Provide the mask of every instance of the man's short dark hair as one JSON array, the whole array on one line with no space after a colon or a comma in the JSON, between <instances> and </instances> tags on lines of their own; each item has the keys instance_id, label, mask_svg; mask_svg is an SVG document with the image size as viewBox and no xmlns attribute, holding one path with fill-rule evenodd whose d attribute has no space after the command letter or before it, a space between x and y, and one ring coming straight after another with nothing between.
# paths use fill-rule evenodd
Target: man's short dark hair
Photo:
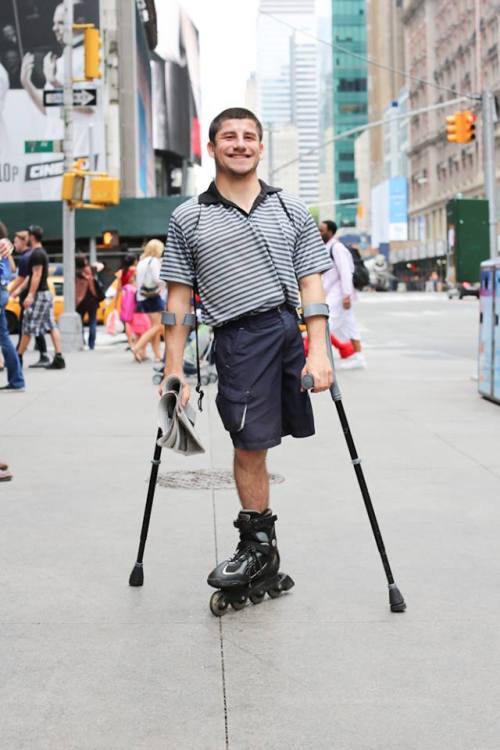
<instances>
[{"instance_id":1,"label":"man's short dark hair","mask_svg":"<svg viewBox=\"0 0 500 750\"><path fill-rule=\"evenodd\" d=\"M324 220L320 223L323 223L332 234L335 235L337 231L337 226L335 222L331 220Z\"/></svg>"},{"instance_id":2,"label":"man's short dark hair","mask_svg":"<svg viewBox=\"0 0 500 750\"><path fill-rule=\"evenodd\" d=\"M212 121L209 128L209 139L211 143L215 143L216 135L224 121L232 119L251 119L256 125L260 142L263 138L263 128L261 123L254 113L245 108L236 107L227 109L218 114Z\"/></svg>"},{"instance_id":3,"label":"man's short dark hair","mask_svg":"<svg viewBox=\"0 0 500 750\"><path fill-rule=\"evenodd\" d=\"M29 225L28 230L29 234L35 237L35 239L40 243L43 237L43 228L37 225Z\"/></svg>"}]
</instances>

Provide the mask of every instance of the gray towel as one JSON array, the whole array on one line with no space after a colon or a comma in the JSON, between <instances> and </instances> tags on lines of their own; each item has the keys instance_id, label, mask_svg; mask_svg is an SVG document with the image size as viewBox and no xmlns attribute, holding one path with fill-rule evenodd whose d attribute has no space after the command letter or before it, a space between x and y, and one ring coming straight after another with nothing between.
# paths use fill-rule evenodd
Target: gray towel
<instances>
[{"instance_id":1,"label":"gray towel","mask_svg":"<svg viewBox=\"0 0 500 750\"><path fill-rule=\"evenodd\" d=\"M193 455L206 452L203 447L194 429L195 417L195 410L188 404L183 409L181 402L182 383L178 377L170 376L165 380L164 392L159 402L158 412L159 426L162 431L162 436L157 442L160 447L168 448L185 455Z\"/></svg>"}]
</instances>

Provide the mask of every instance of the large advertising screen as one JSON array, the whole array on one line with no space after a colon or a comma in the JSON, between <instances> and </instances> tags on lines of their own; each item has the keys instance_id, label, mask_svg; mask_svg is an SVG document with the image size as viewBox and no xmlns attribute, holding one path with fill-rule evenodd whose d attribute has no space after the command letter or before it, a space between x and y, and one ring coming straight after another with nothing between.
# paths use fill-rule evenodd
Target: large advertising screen
<instances>
[{"instance_id":1,"label":"large advertising screen","mask_svg":"<svg viewBox=\"0 0 500 750\"><path fill-rule=\"evenodd\" d=\"M52 101L58 102L57 90L62 89L64 76L63 53L64 9L61 0L0 0L0 202L20 202L59 199L63 169L62 142L63 132L62 106L47 106L48 102L44 100L44 92L53 92ZM93 94L86 106L74 107L74 158L88 157L91 143L94 169L105 170L105 146L100 82L74 84L75 89L95 90L97 105L92 107ZM74 23L92 23L99 28L99 0L74 0ZM82 78L84 63L83 35L75 31L73 42L73 78Z\"/></svg>"},{"instance_id":2,"label":"large advertising screen","mask_svg":"<svg viewBox=\"0 0 500 750\"><path fill-rule=\"evenodd\" d=\"M153 129L154 149L172 152L197 164L201 164L200 119L200 87L199 38L197 29L189 18L176 2L157 3L158 37L158 44L152 60L153 102Z\"/></svg>"}]
</instances>

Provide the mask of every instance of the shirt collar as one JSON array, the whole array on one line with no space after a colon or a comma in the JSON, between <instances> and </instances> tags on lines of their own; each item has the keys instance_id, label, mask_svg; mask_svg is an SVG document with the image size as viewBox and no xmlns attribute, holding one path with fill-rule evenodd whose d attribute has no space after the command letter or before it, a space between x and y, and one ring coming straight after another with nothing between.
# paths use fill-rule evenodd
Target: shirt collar
<instances>
[{"instance_id":1,"label":"shirt collar","mask_svg":"<svg viewBox=\"0 0 500 750\"><path fill-rule=\"evenodd\" d=\"M207 191L198 195L198 203L202 205L207 205L220 204L235 207L239 209L239 207L235 204L221 195L214 181L212 181ZM261 190L255 201L254 206L257 205L264 200L267 195L280 192L283 189L267 185L264 181L259 180Z\"/></svg>"}]
</instances>

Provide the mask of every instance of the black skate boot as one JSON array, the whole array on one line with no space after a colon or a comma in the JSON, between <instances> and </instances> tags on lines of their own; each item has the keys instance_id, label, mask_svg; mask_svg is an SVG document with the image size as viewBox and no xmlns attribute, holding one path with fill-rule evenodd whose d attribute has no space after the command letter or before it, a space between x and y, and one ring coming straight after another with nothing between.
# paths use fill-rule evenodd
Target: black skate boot
<instances>
[{"instance_id":1,"label":"black skate boot","mask_svg":"<svg viewBox=\"0 0 500 750\"><path fill-rule=\"evenodd\" d=\"M209 575L207 581L209 585L220 590L213 594L210 600L210 609L215 616L221 616L226 612L229 604L236 610L243 609L249 597L254 604L261 602L267 592L271 598L276 598L284 591L289 590L294 584L293 580L288 576L279 572L280 559L276 539L274 524L277 518L270 509L261 514L256 511L242 510L233 525L239 529L240 541L234 554L231 558L219 564Z\"/></svg>"}]
</instances>

